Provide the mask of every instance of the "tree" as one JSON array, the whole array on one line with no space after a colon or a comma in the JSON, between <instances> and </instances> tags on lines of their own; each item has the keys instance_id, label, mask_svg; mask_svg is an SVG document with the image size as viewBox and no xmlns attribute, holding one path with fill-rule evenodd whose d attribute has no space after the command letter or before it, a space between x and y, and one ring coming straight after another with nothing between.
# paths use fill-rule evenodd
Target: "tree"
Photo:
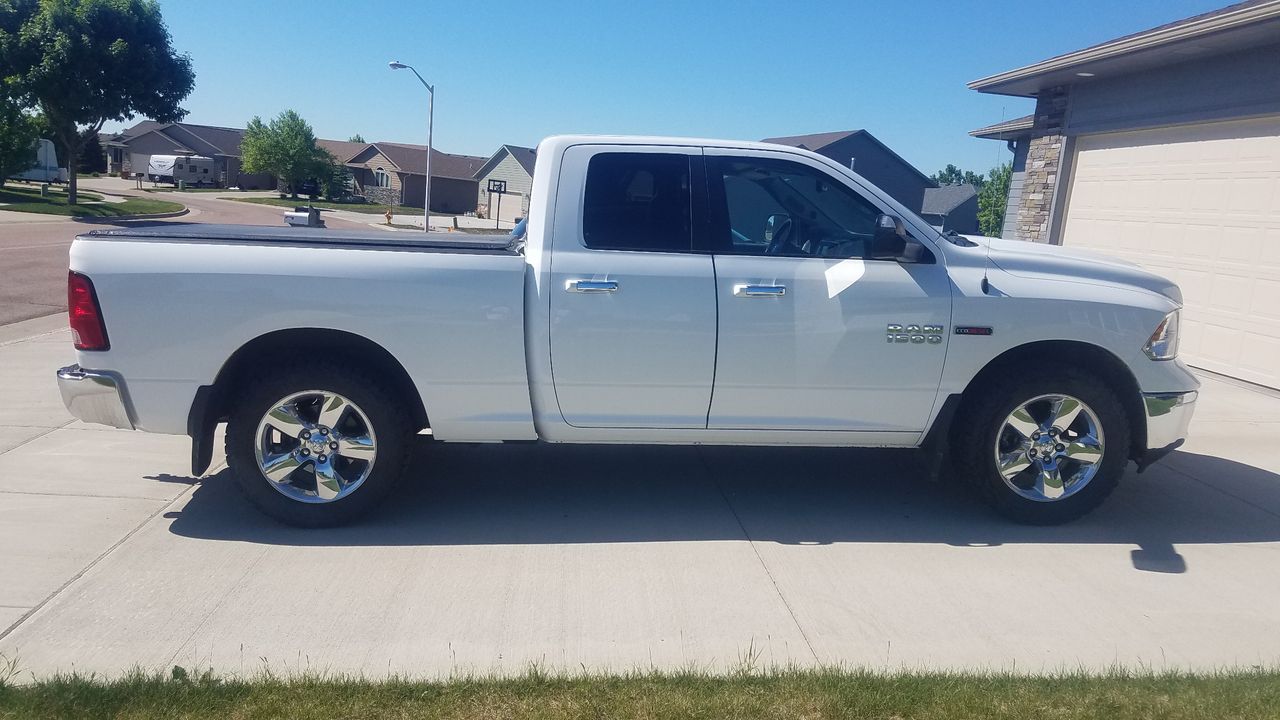
<instances>
[{"instance_id":1,"label":"tree","mask_svg":"<svg viewBox=\"0 0 1280 720\"><path fill-rule=\"evenodd\" d=\"M32 117L23 112L17 104L10 101L0 100L0 187L4 184L5 178L28 169L34 164L36 157L37 141L39 137L37 123Z\"/></svg>"},{"instance_id":2,"label":"tree","mask_svg":"<svg viewBox=\"0 0 1280 720\"><path fill-rule=\"evenodd\" d=\"M90 134L95 136L107 121L125 121L140 114L160 122L175 122L187 114L179 105L194 88L194 76L189 55L176 53L156 0L0 0L0 67L6 68L1 93L16 98L24 107L38 107L48 123L54 140L62 146L69 173L68 203L76 203L77 186L75 172L83 146Z\"/></svg>"},{"instance_id":3,"label":"tree","mask_svg":"<svg viewBox=\"0 0 1280 720\"><path fill-rule=\"evenodd\" d=\"M999 237L1002 232L1012 173L1011 164L1005 163L991 170L989 174L990 178L982 188L978 195L979 209L978 218L981 234L990 237Z\"/></svg>"},{"instance_id":4,"label":"tree","mask_svg":"<svg viewBox=\"0 0 1280 720\"><path fill-rule=\"evenodd\" d=\"M365 141L361 134L357 133L349 137L349 142L358 143L365 143Z\"/></svg>"},{"instance_id":5,"label":"tree","mask_svg":"<svg viewBox=\"0 0 1280 720\"><path fill-rule=\"evenodd\" d=\"M951 185L972 184L980 191L986 182L984 175L961 170L953 164L948 164L944 169L929 176L931 180L941 185Z\"/></svg>"},{"instance_id":6,"label":"tree","mask_svg":"<svg viewBox=\"0 0 1280 720\"><path fill-rule=\"evenodd\" d=\"M78 165L75 172L85 173L106 172L106 157L97 132L86 131Z\"/></svg>"},{"instance_id":7,"label":"tree","mask_svg":"<svg viewBox=\"0 0 1280 720\"><path fill-rule=\"evenodd\" d=\"M248 124L241 144L242 164L245 171L251 173L269 173L275 175L281 184L288 187L292 197L296 198L299 183L308 180L323 180L331 171L331 166L336 162L331 154L317 146L312 127L293 110L286 110L266 124L256 115Z\"/></svg>"}]
</instances>

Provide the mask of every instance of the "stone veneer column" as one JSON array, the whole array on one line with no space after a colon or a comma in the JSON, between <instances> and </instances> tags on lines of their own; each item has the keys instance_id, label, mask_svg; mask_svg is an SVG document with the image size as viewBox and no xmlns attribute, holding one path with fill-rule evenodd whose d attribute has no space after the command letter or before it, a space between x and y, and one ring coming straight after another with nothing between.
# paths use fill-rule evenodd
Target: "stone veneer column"
<instances>
[{"instance_id":1,"label":"stone veneer column","mask_svg":"<svg viewBox=\"0 0 1280 720\"><path fill-rule=\"evenodd\" d=\"M1062 162L1062 152L1064 145L1063 122L1067 105L1066 88L1053 88L1042 92L1037 99L1034 122L1025 165L1024 182L1017 214L1017 239L1045 243L1049 242L1051 214Z\"/></svg>"}]
</instances>

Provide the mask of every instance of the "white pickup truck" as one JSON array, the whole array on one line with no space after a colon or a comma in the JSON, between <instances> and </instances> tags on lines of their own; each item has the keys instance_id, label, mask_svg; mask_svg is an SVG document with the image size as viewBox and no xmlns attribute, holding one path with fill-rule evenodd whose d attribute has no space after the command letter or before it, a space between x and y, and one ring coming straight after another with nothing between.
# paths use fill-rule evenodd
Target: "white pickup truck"
<instances>
[{"instance_id":1,"label":"white pickup truck","mask_svg":"<svg viewBox=\"0 0 1280 720\"><path fill-rule=\"evenodd\" d=\"M69 311L79 363L57 371L63 399L73 414L88 422L192 437L192 473L208 469L216 425L225 420L227 459L247 499L280 521L308 527L345 523L385 498L405 471L413 435L428 430L434 441L915 447L927 461L921 472L963 479L1001 512L1024 523L1057 523L1081 516L1110 494L1132 459L1140 470L1183 442L1199 383L1177 356L1180 293L1173 283L1128 264L1052 246L942 234L852 171L808 151L764 144L663 138L561 136L540 144L527 223L510 237L191 225L89 232L70 249Z\"/></svg>"}]
</instances>

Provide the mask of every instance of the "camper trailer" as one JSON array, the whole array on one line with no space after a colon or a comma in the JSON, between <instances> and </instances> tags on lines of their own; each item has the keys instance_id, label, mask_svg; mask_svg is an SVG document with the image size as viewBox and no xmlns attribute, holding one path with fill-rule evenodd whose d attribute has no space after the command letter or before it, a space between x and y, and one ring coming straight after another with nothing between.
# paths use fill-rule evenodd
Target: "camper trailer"
<instances>
[{"instance_id":1,"label":"camper trailer","mask_svg":"<svg viewBox=\"0 0 1280 720\"><path fill-rule=\"evenodd\" d=\"M49 139L38 139L35 163L25 171L11 175L12 179L35 182L50 183L59 183L66 182L68 178L67 168L59 168L54 144Z\"/></svg>"},{"instance_id":2,"label":"camper trailer","mask_svg":"<svg viewBox=\"0 0 1280 720\"><path fill-rule=\"evenodd\" d=\"M151 155L148 163L147 176L152 182L177 184L182 180L188 185L200 186L204 185L213 186L217 184L219 177L216 162L213 158L198 156L166 155Z\"/></svg>"}]
</instances>

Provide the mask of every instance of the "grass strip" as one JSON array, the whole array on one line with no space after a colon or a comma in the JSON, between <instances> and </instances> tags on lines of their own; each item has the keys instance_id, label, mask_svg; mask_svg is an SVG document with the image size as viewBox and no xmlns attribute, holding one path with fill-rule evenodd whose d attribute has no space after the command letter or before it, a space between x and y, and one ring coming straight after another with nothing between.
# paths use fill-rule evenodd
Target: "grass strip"
<instances>
[{"instance_id":1,"label":"grass strip","mask_svg":"<svg viewBox=\"0 0 1280 720\"><path fill-rule=\"evenodd\" d=\"M290 208L312 205L317 208L332 210L344 210L361 213L383 215L386 211L388 206L368 203L338 202L319 200L312 202L305 198L291 199L283 199L276 197L251 197L249 198L226 198L237 202L241 202ZM402 208L398 207L396 211L405 210L418 214L422 213L422 208Z\"/></svg>"},{"instance_id":2,"label":"grass strip","mask_svg":"<svg viewBox=\"0 0 1280 720\"><path fill-rule=\"evenodd\" d=\"M5 186L0 188L0 211L12 211L73 217L113 217L164 213L181 211L184 207L181 203L128 196L124 202L102 203L102 195L86 192L78 192L79 205L68 205L66 192L52 191L45 197L41 197L38 189Z\"/></svg>"},{"instance_id":3,"label":"grass strip","mask_svg":"<svg viewBox=\"0 0 1280 720\"><path fill-rule=\"evenodd\" d=\"M1242 670L1197 674L1174 672L1069 673L1037 676L994 673L884 673L868 671L802 670L717 676L699 672L558 676L534 670L515 678L466 677L437 682L310 677L286 679L266 674L251 680L220 679L208 674L192 677L177 667L171 676L137 673L112 682L76 675L59 676L25 685L0 684L0 718L374 718L664 719L695 718L894 718L899 719L1106 718L1110 720L1147 719L1274 718L1280 715L1280 674L1272 670Z\"/></svg>"}]
</instances>

